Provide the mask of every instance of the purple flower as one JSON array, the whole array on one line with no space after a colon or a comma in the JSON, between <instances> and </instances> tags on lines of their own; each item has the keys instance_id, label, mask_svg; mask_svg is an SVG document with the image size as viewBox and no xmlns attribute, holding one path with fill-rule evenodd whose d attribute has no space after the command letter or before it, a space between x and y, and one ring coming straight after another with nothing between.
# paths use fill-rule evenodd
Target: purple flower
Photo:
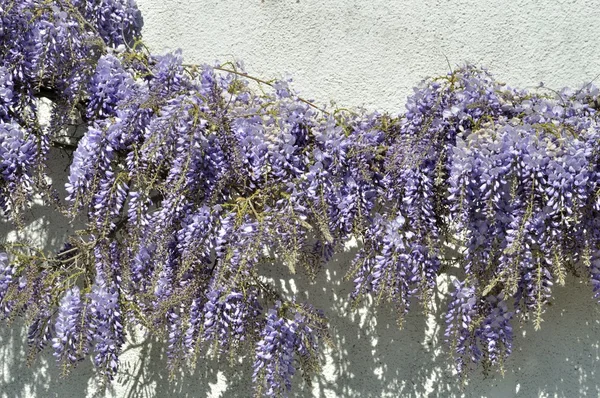
<instances>
[{"instance_id":1,"label":"purple flower","mask_svg":"<svg viewBox=\"0 0 600 398\"><path fill-rule=\"evenodd\" d=\"M481 357L481 350L478 346L472 329L472 325L477 314L478 304L478 300L475 294L475 288L466 286L463 282L456 280L454 282L455 289L452 294L450 304L446 316L446 328L445 335L446 341L450 344L458 372L463 371L465 366L472 361L477 363Z\"/></svg>"},{"instance_id":2,"label":"purple flower","mask_svg":"<svg viewBox=\"0 0 600 398\"><path fill-rule=\"evenodd\" d=\"M52 346L54 350L54 354L59 364L63 364L65 368L81 359L80 344L85 344L81 339L81 317L82 305L79 287L74 287L67 290L60 302L59 309L55 324L55 335Z\"/></svg>"},{"instance_id":3,"label":"purple flower","mask_svg":"<svg viewBox=\"0 0 600 398\"><path fill-rule=\"evenodd\" d=\"M7 214L13 211L17 212L21 210L30 198L32 193L33 177L32 179L33 169L37 155L37 151L36 144L31 135L24 131L18 124L13 122L8 123L0 122L0 209Z\"/></svg>"},{"instance_id":4,"label":"purple flower","mask_svg":"<svg viewBox=\"0 0 600 398\"><path fill-rule=\"evenodd\" d=\"M216 343L223 352L233 347L237 347L246 340L246 336L250 329L256 327L255 323L261 309L255 293L251 292L245 296L239 292L234 292L210 291L207 295L207 299L203 309L203 329L204 333L203 338L206 341L212 341ZM198 326L197 319L192 326Z\"/></svg>"},{"instance_id":5,"label":"purple flower","mask_svg":"<svg viewBox=\"0 0 600 398\"><path fill-rule=\"evenodd\" d=\"M89 334L94 354L93 362L103 375L112 380L118 369L118 358L124 341L123 318L119 302L119 293L113 283L107 283L106 278L102 272L98 272L95 282L89 295L90 304L89 305Z\"/></svg>"}]
</instances>

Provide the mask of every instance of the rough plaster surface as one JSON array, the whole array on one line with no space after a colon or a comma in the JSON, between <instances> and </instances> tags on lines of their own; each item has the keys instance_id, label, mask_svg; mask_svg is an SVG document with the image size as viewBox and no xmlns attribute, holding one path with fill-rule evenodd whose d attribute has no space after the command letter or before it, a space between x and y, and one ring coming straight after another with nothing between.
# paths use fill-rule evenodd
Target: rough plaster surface
<instances>
[{"instance_id":1,"label":"rough plaster surface","mask_svg":"<svg viewBox=\"0 0 600 398\"><path fill-rule=\"evenodd\" d=\"M553 88L590 81L600 72L600 57L596 37L600 8L592 1L510 1L438 1L270 0L230 1L205 0L137 0L145 18L145 40L155 52L182 48L187 61L197 63L243 59L249 73L265 78L282 77L287 72L294 77L296 88L305 96L324 103L334 99L340 106L360 106L393 112L400 112L412 87L422 78L448 71L445 55L453 65L469 61L488 66L499 78L519 86L537 85L541 80ZM546 313L542 330L535 332L530 324L516 326L515 351L506 365L506 375L475 373L462 390L443 352L442 312L446 305L442 293L449 278L442 278L435 304L436 311L426 317L417 310L409 315L402 331L398 331L394 315L384 310L350 309L346 299L352 286L342 281L353 249L330 262L314 286L300 275L292 278L279 268L265 269L265 275L273 280L285 294L305 297L326 312L332 323L334 347L328 351L323 372L314 379L313 389L298 387L292 397L512 397L595 397L600 395L600 308L591 300L591 287L573 278L563 287L556 288L556 300ZM40 357L33 368L26 367L25 329L19 324L0 328L0 398L28 397L250 397L251 369L243 364L232 368L209 360L181 374L176 382L168 382L162 345L137 336L126 347L119 377L107 391L97 387L90 361L83 362L68 378L62 379L50 353ZM64 221L40 205L33 206L25 236L50 249L59 247L69 230ZM59 181L64 180L65 162L58 151L51 172ZM16 236L0 225L0 238Z\"/></svg>"},{"instance_id":2,"label":"rough plaster surface","mask_svg":"<svg viewBox=\"0 0 600 398\"><path fill-rule=\"evenodd\" d=\"M398 112L404 109L405 98L422 78L448 72L447 57L452 67L467 61L488 67L499 79L520 87L534 86L543 81L550 87L574 86L592 80L600 71L600 54L597 35L600 16L600 2L596 0L485 0L246 0L137 0L145 20L144 38L154 52L181 48L188 62L205 63L222 62L238 59L244 60L248 73L267 78L292 75L301 94L325 104L334 99L339 105Z\"/></svg>"}]
</instances>

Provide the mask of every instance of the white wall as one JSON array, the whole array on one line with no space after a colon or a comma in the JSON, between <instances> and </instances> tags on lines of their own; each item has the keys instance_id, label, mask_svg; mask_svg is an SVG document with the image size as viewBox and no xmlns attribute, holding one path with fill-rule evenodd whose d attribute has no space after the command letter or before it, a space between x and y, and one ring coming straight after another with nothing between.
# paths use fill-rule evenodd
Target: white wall
<instances>
[{"instance_id":1,"label":"white wall","mask_svg":"<svg viewBox=\"0 0 600 398\"><path fill-rule=\"evenodd\" d=\"M500 79L522 87L541 82L556 88L592 80L600 70L600 53L597 46L600 18L598 2L578 0L564 1L494 1L288 0L137 0L145 18L145 41L154 52L182 48L187 61L197 63L243 59L249 73L263 78L280 77L288 71L302 95L322 103L334 100L341 106L358 106L400 113L412 86L427 76L446 72L448 68L444 54L453 66L467 60L488 66ZM525 397L539 396L556 397L598 396L600 392L600 308L591 299L591 288L572 277L564 288L556 288L556 300L546 313L542 331L535 332L530 325L516 325L515 351L506 365L508 369L505 376L475 373L462 391L443 350L442 312L425 317L416 311L408 317L404 331L397 331L394 315L385 310L350 310L346 301L352 285L341 281L352 253L345 253L326 267L316 285L310 285L302 276L292 280L277 268L269 274L285 293L308 297L313 304L324 309L332 324L335 348L327 353L325 369L314 381L313 390L297 388L292 397L446 397L450 396ZM61 379L50 353L40 358L32 370L26 367L24 330L18 324L0 328L0 397L194 397L250 397L251 370L242 366L230 370L227 365L201 362L195 370L183 372L178 382L168 383L161 345L139 338L130 343L122 359L121 374L106 394L96 386L90 361L83 363L68 379ZM32 223L27 235L50 248L58 246L67 232L63 222L36 205L30 217ZM58 180L64 179L64 165L59 160L52 168ZM446 308L441 294L435 299L438 310ZM0 228L0 238L8 231Z\"/></svg>"},{"instance_id":2,"label":"white wall","mask_svg":"<svg viewBox=\"0 0 600 398\"><path fill-rule=\"evenodd\" d=\"M152 50L159 51L181 48L189 61L202 63L243 59L249 73L264 77L280 77L286 72L293 76L301 93L324 103L334 100L342 106L364 106L368 108L396 112L403 110L406 96L421 79L449 71L445 56L453 67L466 61L486 66L502 80L520 87L536 85L541 81L554 88L576 85L592 80L600 71L600 54L598 40L600 13L600 2L595 0L287 0L137 0L145 19L144 37Z\"/></svg>"}]
</instances>

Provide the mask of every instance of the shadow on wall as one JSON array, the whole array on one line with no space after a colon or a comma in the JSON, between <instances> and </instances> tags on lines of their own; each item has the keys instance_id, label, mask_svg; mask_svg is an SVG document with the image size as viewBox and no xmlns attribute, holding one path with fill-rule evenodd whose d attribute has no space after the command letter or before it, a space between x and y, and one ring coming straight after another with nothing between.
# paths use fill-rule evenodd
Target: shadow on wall
<instances>
[{"instance_id":1,"label":"shadow on wall","mask_svg":"<svg viewBox=\"0 0 600 398\"><path fill-rule=\"evenodd\" d=\"M292 397L440 397L466 396L509 397L551 396L556 397L597 396L600 392L600 380L598 373L600 338L599 309L591 299L589 286L572 279L565 288L556 288L556 300L546 313L542 330L535 332L531 325L516 326L515 351L506 364L507 371L504 377L496 373L486 377L480 372L472 374L469 383L462 390L443 347L443 326L436 322L443 318L442 310L425 317L417 307L406 319L404 329L399 332L394 314L382 310L372 313L365 306L351 311L347 299L352 285L341 281L351 254L346 254L328 264L319 281L313 286L301 278L279 280L282 290L300 297L305 296L313 303L325 309L331 321L334 348L327 352L323 371L314 378L312 389L300 384L295 386ZM87 359L66 378L62 378L50 352L46 351L31 368L26 366L26 331L20 323L0 328L0 358L3 368L0 384L0 397L142 397L250 397L252 370L249 363L230 366L211 359L199 361L195 369L182 370L175 381L169 382L163 344L137 335L132 337L122 356L120 372L114 383L105 389L97 384L91 362ZM438 299L435 305L443 310L446 304Z\"/></svg>"},{"instance_id":2,"label":"shadow on wall","mask_svg":"<svg viewBox=\"0 0 600 398\"><path fill-rule=\"evenodd\" d=\"M503 377L496 372L486 377L480 371L473 374L463 390L443 345L443 314L447 305L442 282L431 314L425 316L417 305L405 319L403 330L398 330L395 314L383 307L372 311L369 305L351 309L348 299L353 284L342 281L356 250L351 248L325 266L314 284L304 277L302 271L292 277L283 266L266 267L261 273L278 286L285 295L308 301L325 311L332 328L333 348L327 351L322 372L314 378L312 387L302 385L298 374L291 397L442 397L465 396L509 397L551 396L556 397L599 396L600 392L600 308L592 299L591 287L572 277L565 287L557 287L554 305L547 310L542 330L535 332L531 324L515 325L514 352L506 364L507 371ZM121 357L120 372L113 384L105 388L97 384L90 358L83 362L64 379L48 348L35 362L31 368L27 366L26 330L20 320L11 325L0 325L0 398L27 397L125 397L130 398L195 397L234 397L246 398L252 395L252 371L250 360L230 366L227 360L201 359L194 369L182 369L174 381L169 381L163 344L140 335L132 336ZM64 218L36 204L28 214L28 227L20 238L27 237L50 250L58 250L69 232ZM57 176L59 186L66 177L64 160L51 167L50 173ZM13 233L8 233L7 225L0 225L0 236L18 237Z\"/></svg>"}]
</instances>

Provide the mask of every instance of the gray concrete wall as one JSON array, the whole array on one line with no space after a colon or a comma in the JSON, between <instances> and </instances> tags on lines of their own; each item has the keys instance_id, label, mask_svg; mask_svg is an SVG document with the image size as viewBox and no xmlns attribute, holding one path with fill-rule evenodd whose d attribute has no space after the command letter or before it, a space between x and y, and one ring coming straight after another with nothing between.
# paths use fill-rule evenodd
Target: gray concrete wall
<instances>
[{"instance_id":1,"label":"gray concrete wall","mask_svg":"<svg viewBox=\"0 0 600 398\"><path fill-rule=\"evenodd\" d=\"M274 0L137 0L145 18L145 42L155 52L182 48L187 61L199 63L243 59L249 73L263 78L280 77L290 73L300 94L324 104L333 99L341 106L358 106L400 113L412 86L424 77L447 72L446 56L453 66L468 60L489 67L500 79L522 87L544 82L554 88L590 81L600 72L600 55L598 42L600 2L590 1L508 1ZM450 277L442 277L435 305L438 311L426 317L417 311L410 314L402 331L397 330L394 315L384 309L374 311L367 306L352 312L346 300L352 286L342 281L352 249L325 267L317 284L310 285L301 275L293 279L276 267L267 275L286 294L302 295L327 312L333 329L334 349L327 351L325 367L310 389L298 385L292 397L448 397L452 396L521 397L553 397L600 396L600 309L591 298L591 287L572 277L565 287L557 287L555 300L545 315L542 329L536 332L529 324L515 326L515 347L504 375L475 373L463 390L452 371L443 344L444 289ZM121 372L113 385L104 391L94 382L92 364L86 360L67 379L61 379L50 352L43 355L31 369L26 366L25 331L19 323L0 327L0 397L250 397L251 368L241 365L233 368L212 361L200 362L194 370L182 370L179 380L169 383L161 344L138 336L130 341L122 358ZM68 231L64 221L37 204L32 210L26 236L49 248L57 248ZM58 182L64 179L64 158L56 151L58 161L51 166ZM0 238L9 232L0 228Z\"/></svg>"}]
</instances>

